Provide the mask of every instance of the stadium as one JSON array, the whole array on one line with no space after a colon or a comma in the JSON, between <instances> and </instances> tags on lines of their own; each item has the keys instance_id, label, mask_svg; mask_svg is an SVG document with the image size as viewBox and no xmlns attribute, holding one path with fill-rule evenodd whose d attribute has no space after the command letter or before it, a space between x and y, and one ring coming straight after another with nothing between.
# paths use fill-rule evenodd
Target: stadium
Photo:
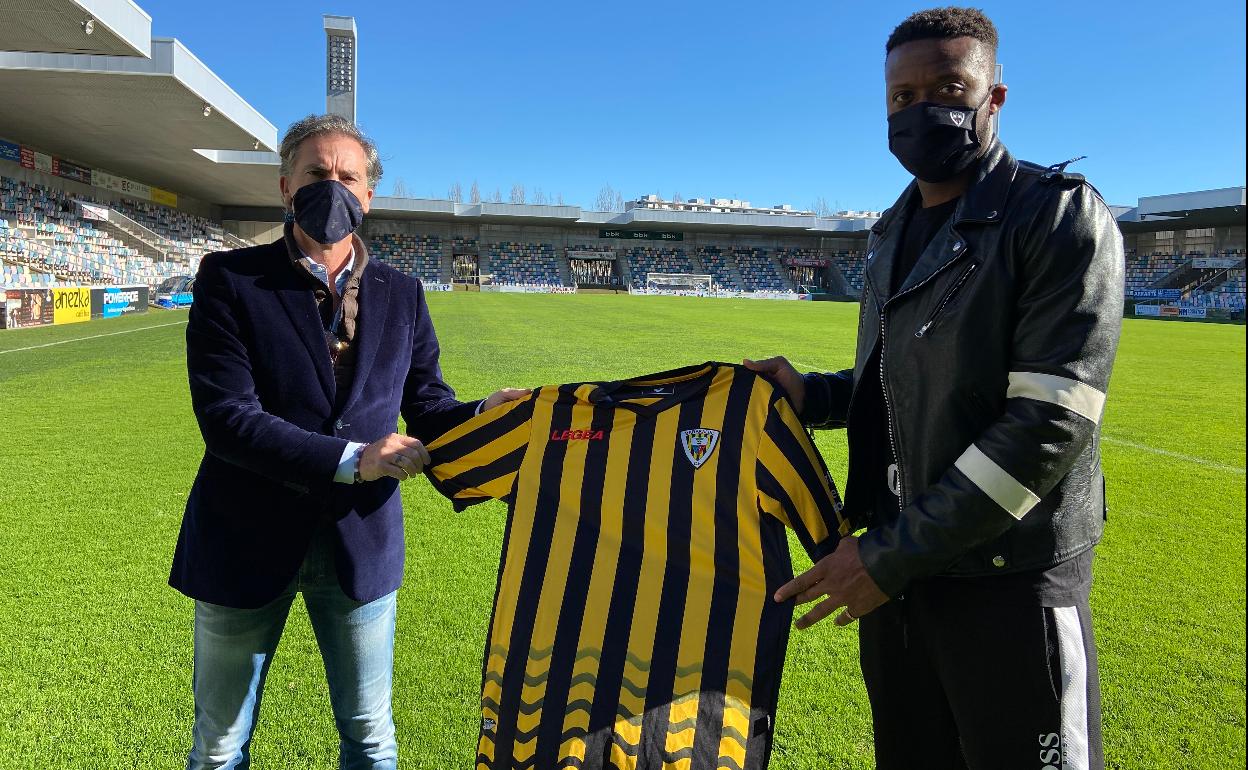
<instances>
[{"instance_id":1,"label":"stadium","mask_svg":"<svg viewBox=\"0 0 1248 770\"><path fill-rule=\"evenodd\" d=\"M188 406L183 340L191 287L203 255L281 239L284 214L278 192L279 130L177 40L152 36L152 17L129 0L0 3L0 127L0 393L3 477L0 506L0 767L168 767L182 762L191 719L190 604L167 587L168 559L203 444ZM1112 768L1245 766L1244 355L1246 189L1241 186L1143 197L1112 209L1126 252L1125 326L1103 439L1112 511L1093 596L1101 656L1107 761ZM816 212L727 198L668 200L645 194L606 211L557 204L377 196L360 231L371 256L421 280L443 345L443 369L462 397L483 397L493 389L640 374L708 360L734 361L785 352L801 370L834 371L850 364L870 231L880 212ZM504 526L503 508L494 503L456 514L431 487L405 485L408 560L399 609L394 712L408 767L468 767L475 748L481 657ZM870 712L857 669L857 637L821 627L790 639L772 766L784 768L871 767ZM315 640L307 619L294 613L270 678L256 764L292 768L333 767L336 740ZM355 119L358 33L350 17L324 16L326 110ZM846 441L840 431L821 433L816 443L838 481L846 476ZM544 329L572 328L588 317L595 323L573 339L554 339ZM799 729L809 714L840 729L814 735ZM776 329L789 336L788 350L776 351Z\"/></svg>"}]
</instances>

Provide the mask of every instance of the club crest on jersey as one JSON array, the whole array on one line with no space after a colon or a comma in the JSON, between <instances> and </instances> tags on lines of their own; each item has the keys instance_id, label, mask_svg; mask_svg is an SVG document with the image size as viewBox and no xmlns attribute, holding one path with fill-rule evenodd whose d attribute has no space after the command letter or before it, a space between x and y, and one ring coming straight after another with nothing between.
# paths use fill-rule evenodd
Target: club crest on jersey
<instances>
[{"instance_id":1,"label":"club crest on jersey","mask_svg":"<svg viewBox=\"0 0 1248 770\"><path fill-rule=\"evenodd\" d=\"M717 446L720 434L718 430L700 428L681 431L680 440L685 454L695 469L701 467L710 457Z\"/></svg>"}]
</instances>

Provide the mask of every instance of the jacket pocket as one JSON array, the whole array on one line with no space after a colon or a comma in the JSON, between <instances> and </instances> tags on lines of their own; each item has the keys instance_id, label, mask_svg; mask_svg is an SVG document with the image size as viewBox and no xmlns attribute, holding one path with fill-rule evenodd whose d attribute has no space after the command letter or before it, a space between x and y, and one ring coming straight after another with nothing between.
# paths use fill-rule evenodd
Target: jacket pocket
<instances>
[{"instance_id":1,"label":"jacket pocket","mask_svg":"<svg viewBox=\"0 0 1248 770\"><path fill-rule=\"evenodd\" d=\"M958 276L943 296L933 311L916 331L914 335L917 339L925 337L931 328L937 321L950 302L962 288L979 265L972 261Z\"/></svg>"}]
</instances>

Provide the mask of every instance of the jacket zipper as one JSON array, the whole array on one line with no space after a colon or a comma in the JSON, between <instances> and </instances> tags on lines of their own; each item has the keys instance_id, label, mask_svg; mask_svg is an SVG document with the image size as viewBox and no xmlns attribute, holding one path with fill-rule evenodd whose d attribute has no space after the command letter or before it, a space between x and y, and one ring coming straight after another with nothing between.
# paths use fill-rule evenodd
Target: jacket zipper
<instances>
[{"instance_id":1,"label":"jacket zipper","mask_svg":"<svg viewBox=\"0 0 1248 770\"><path fill-rule=\"evenodd\" d=\"M903 502L904 496L904 484L899 455L896 444L891 416L891 411L884 371L886 346L885 341L885 317L884 308L880 309L880 359L879 366L881 390L885 406L886 420L890 446L894 460L898 468L898 490L897 501L899 513L904 510Z\"/></svg>"},{"instance_id":2,"label":"jacket zipper","mask_svg":"<svg viewBox=\"0 0 1248 770\"><path fill-rule=\"evenodd\" d=\"M943 297L936 308L914 334L915 338L923 338L928 330L935 322L946 306L955 295L977 267L977 263L972 262L963 272Z\"/></svg>"},{"instance_id":3,"label":"jacket zipper","mask_svg":"<svg viewBox=\"0 0 1248 770\"><path fill-rule=\"evenodd\" d=\"M885 303L879 309L880 321L880 360L879 364L881 388L885 409L890 448L898 468L898 490L897 501L899 512L904 511L904 476L900 453L898 452L891 414L891 408L885 375L886 332L885 327ZM893 301L898 297L915 291L934 279L943 272L943 268L914 286L889 298L889 302ZM967 270L968 275L973 266Z\"/></svg>"}]
</instances>

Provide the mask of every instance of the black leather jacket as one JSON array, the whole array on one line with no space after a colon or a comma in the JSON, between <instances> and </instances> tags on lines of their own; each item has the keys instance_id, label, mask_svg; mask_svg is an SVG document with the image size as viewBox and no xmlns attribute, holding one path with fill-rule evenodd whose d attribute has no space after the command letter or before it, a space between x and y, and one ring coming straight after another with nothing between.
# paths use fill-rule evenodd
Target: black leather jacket
<instances>
[{"instance_id":1,"label":"black leather jacket","mask_svg":"<svg viewBox=\"0 0 1248 770\"><path fill-rule=\"evenodd\" d=\"M1002 574L1053 566L1092 547L1101 538L1106 510L1099 441L1099 423L1121 328L1124 267L1121 236L1111 213L1094 188L1077 176L1018 161L998 142L982 158L979 175L898 290L890 292L891 276L908 210L919 203L918 189L913 183L875 225L870 236L854 369L831 374L807 374L803 420L813 427L849 427L849 465L844 513L869 530L860 538L860 554L869 573L886 593L896 597L913 580L937 574L967 576ZM895 457L899 496L877 494L888 471L874 457ZM866 377L877 378L872 390L884 393L882 409L865 407ZM873 452L872 441L888 442L889 453Z\"/></svg>"}]
</instances>

